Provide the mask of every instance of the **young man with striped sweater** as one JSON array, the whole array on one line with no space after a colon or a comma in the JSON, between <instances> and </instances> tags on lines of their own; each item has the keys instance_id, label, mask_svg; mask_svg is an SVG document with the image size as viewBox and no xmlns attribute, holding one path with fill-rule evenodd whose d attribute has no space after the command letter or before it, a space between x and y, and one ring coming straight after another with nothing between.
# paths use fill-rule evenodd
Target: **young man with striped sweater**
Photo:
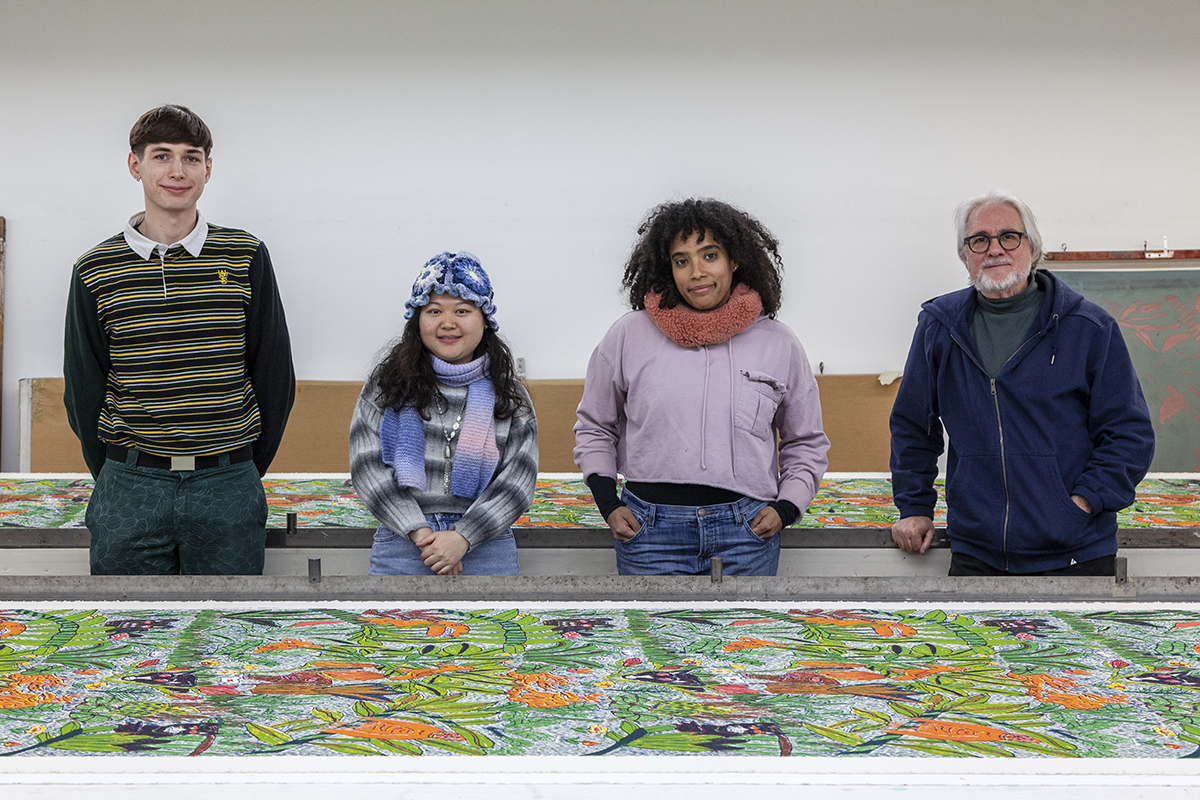
<instances>
[{"instance_id":1,"label":"young man with striped sweater","mask_svg":"<svg viewBox=\"0 0 1200 800\"><path fill-rule=\"evenodd\" d=\"M208 224L195 206L211 174L211 132L199 117L183 106L167 105L143 114L130 132L129 172L144 188L145 211L134 215L123 230L83 255L74 266L66 317L64 371L66 412L96 483L85 517L91 536L90 562L92 574L262 574L267 508L261 481L279 444L294 397L294 379L286 321L266 245L244 231Z\"/></svg>"}]
</instances>

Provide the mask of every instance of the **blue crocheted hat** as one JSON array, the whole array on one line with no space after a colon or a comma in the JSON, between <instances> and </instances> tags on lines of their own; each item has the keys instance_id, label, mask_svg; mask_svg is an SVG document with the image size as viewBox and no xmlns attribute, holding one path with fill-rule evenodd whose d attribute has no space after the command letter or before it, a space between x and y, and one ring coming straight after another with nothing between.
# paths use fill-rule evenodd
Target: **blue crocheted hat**
<instances>
[{"instance_id":1,"label":"blue crocheted hat","mask_svg":"<svg viewBox=\"0 0 1200 800\"><path fill-rule=\"evenodd\" d=\"M467 251L443 252L428 261L412 287L412 294L405 304L405 319L409 319L419 308L428 304L431 293L448 294L467 300L478 306L494 331L500 328L495 317L494 293L488 276L475 256Z\"/></svg>"}]
</instances>

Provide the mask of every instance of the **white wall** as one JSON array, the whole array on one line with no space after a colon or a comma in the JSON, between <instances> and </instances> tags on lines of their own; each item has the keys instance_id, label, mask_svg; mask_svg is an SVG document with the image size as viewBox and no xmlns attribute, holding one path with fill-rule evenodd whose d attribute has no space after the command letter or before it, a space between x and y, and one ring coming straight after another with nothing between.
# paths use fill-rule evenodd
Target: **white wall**
<instances>
[{"instance_id":1,"label":"white wall","mask_svg":"<svg viewBox=\"0 0 1200 800\"><path fill-rule=\"evenodd\" d=\"M421 263L441 249L472 249L494 278L502 330L534 378L582 377L591 348L623 308L619 277L639 220L657 202L699 194L724 198L757 214L781 238L787 268L782 316L828 373L870 372L901 368L920 301L963 285L964 272L954 253L951 213L959 200L998 184L1014 189L1035 208L1048 247L1134 249L1169 236L1173 248L1200 248L1200 55L1193 39L1200 26L1200 2L986 2L634 0L568 1L114 2L0 1L0 211L9 220L3 385L3 470L16 468L17 379L61 374L61 323L71 262L141 207L140 188L126 172L127 131L140 113L163 102L182 102L202 115L215 133L213 178L200 205L211 221L248 228L269 243L287 306L298 376L307 379L361 379L379 348L400 329L403 301Z\"/></svg>"}]
</instances>

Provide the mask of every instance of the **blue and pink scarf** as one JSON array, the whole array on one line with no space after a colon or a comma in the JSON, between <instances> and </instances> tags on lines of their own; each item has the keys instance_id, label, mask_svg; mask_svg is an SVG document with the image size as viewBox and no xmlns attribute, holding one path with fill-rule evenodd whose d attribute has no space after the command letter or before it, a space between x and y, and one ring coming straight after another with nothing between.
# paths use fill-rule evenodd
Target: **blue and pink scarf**
<instances>
[{"instance_id":1,"label":"blue and pink scarf","mask_svg":"<svg viewBox=\"0 0 1200 800\"><path fill-rule=\"evenodd\" d=\"M476 499L491 481L499 461L499 454L495 439L494 409L495 403L494 389L489 376L489 360L486 355L462 365L449 364L430 354L434 370L440 382L450 386L468 386L468 395L453 459L450 487L452 495L470 499ZM397 411L394 407L386 409L381 428L382 455L384 463L392 467L397 485L424 491L426 487L424 421L414 407L407 406Z\"/></svg>"}]
</instances>

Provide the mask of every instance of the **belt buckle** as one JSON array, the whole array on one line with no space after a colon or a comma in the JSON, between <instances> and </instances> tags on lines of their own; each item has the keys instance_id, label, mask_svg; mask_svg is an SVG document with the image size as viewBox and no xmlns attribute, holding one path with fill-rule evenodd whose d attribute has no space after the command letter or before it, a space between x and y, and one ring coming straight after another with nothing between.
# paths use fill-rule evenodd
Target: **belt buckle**
<instances>
[{"instance_id":1,"label":"belt buckle","mask_svg":"<svg viewBox=\"0 0 1200 800\"><path fill-rule=\"evenodd\" d=\"M170 469L173 471L195 471L195 456L170 456Z\"/></svg>"}]
</instances>

